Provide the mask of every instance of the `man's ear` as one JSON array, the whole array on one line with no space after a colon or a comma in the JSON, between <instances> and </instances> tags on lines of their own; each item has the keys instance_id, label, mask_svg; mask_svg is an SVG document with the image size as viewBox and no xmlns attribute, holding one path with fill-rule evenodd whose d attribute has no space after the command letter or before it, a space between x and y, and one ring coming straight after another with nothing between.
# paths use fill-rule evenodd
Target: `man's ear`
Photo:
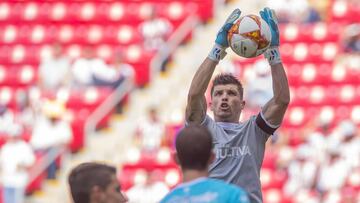
<instances>
[{"instance_id":1,"label":"man's ear","mask_svg":"<svg viewBox=\"0 0 360 203\"><path fill-rule=\"evenodd\" d=\"M96 185L92 187L91 190L90 194L89 195L90 202L99 202L99 201L101 198L101 192L102 192L100 187Z\"/></svg>"},{"instance_id":2,"label":"man's ear","mask_svg":"<svg viewBox=\"0 0 360 203\"><path fill-rule=\"evenodd\" d=\"M180 166L180 161L176 151L175 150L172 154L174 160L176 164Z\"/></svg>"},{"instance_id":3,"label":"man's ear","mask_svg":"<svg viewBox=\"0 0 360 203\"><path fill-rule=\"evenodd\" d=\"M245 106L246 103L245 100L242 100L241 105L241 109L243 110Z\"/></svg>"},{"instance_id":4,"label":"man's ear","mask_svg":"<svg viewBox=\"0 0 360 203\"><path fill-rule=\"evenodd\" d=\"M213 104L212 101L209 101L209 106L211 111L214 111L213 105L211 104Z\"/></svg>"}]
</instances>

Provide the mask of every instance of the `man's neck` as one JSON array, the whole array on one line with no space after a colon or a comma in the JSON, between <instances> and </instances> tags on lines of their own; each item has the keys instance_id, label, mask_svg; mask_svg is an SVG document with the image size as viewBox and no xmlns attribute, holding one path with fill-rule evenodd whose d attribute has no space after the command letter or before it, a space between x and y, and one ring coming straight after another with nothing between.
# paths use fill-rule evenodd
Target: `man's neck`
<instances>
[{"instance_id":1,"label":"man's neck","mask_svg":"<svg viewBox=\"0 0 360 203\"><path fill-rule=\"evenodd\" d=\"M183 181L184 183L187 182L194 180L198 178L204 177L208 177L208 171L206 170L201 170L185 169L187 170L183 170Z\"/></svg>"},{"instance_id":2,"label":"man's neck","mask_svg":"<svg viewBox=\"0 0 360 203\"><path fill-rule=\"evenodd\" d=\"M236 118L224 118L218 117L214 115L214 121L217 122L232 123L240 123L239 121L241 113L238 117L237 115Z\"/></svg>"}]
</instances>

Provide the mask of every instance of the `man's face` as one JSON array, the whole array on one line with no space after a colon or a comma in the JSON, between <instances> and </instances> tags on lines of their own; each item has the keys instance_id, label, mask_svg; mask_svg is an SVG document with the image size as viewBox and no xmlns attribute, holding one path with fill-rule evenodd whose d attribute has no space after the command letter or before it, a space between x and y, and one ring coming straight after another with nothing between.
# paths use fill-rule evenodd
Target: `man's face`
<instances>
[{"instance_id":1,"label":"man's face","mask_svg":"<svg viewBox=\"0 0 360 203\"><path fill-rule=\"evenodd\" d=\"M226 122L232 122L237 123L239 120L241 112L244 107L245 103L242 99L236 85L232 84L229 84L225 85L216 85L213 92L211 105L211 109L214 113L214 115L215 121Z\"/></svg>"},{"instance_id":2,"label":"man's face","mask_svg":"<svg viewBox=\"0 0 360 203\"><path fill-rule=\"evenodd\" d=\"M98 202L105 203L123 203L128 202L128 199L125 194L122 193L120 187L119 183L115 175L112 176L112 180L111 182L103 192L102 190L101 201Z\"/></svg>"}]
</instances>

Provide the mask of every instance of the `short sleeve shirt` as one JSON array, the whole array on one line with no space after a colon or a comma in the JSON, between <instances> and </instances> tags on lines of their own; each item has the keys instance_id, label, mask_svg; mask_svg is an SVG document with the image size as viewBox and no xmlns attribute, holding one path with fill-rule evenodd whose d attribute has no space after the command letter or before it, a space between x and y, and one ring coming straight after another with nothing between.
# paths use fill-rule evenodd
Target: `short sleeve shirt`
<instances>
[{"instance_id":1,"label":"short sleeve shirt","mask_svg":"<svg viewBox=\"0 0 360 203\"><path fill-rule=\"evenodd\" d=\"M240 123L236 123L216 122L208 116L206 116L202 124L211 132L213 139L213 149L216 157L214 161L210 166L209 171L209 177L211 178L220 179L239 186L248 192L251 202L261 203L262 199L260 177L260 169L264 158L265 144L270 135L263 130L265 128L260 128L261 123L265 123L260 113L258 116L253 116L247 121Z\"/></svg>"}]
</instances>

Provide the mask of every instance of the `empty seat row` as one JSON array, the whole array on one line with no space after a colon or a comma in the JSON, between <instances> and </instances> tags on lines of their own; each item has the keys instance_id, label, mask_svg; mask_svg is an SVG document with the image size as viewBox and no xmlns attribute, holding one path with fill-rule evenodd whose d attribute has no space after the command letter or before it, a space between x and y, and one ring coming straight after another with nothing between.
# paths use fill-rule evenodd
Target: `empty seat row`
<instances>
[{"instance_id":1,"label":"empty seat row","mask_svg":"<svg viewBox=\"0 0 360 203\"><path fill-rule=\"evenodd\" d=\"M341 105L324 105L320 107L311 105L306 106L302 105L297 106L293 105L290 105L285 116L282 124L282 128L301 128L305 126L305 124L311 121L326 123L332 124L333 125L342 120L347 119L351 119L355 124L360 125L360 107L358 103L354 105L349 105L345 104Z\"/></svg>"},{"instance_id":2,"label":"empty seat row","mask_svg":"<svg viewBox=\"0 0 360 203\"><path fill-rule=\"evenodd\" d=\"M0 65L0 86L8 86L23 87L36 84L37 79L37 75L36 70L33 66L25 65L20 67L12 68L6 68Z\"/></svg>"},{"instance_id":3,"label":"empty seat row","mask_svg":"<svg viewBox=\"0 0 360 203\"><path fill-rule=\"evenodd\" d=\"M291 105L314 106L336 105L340 105L347 104L349 105L354 104L360 104L360 85L337 85L331 84L333 85L321 86L306 86L292 87L290 88L291 98Z\"/></svg>"},{"instance_id":4,"label":"empty seat row","mask_svg":"<svg viewBox=\"0 0 360 203\"><path fill-rule=\"evenodd\" d=\"M355 69L339 64L335 65L330 62L328 63L300 63L288 64L284 63L284 68L285 68L290 86L296 87L301 86L326 85L335 84L354 84L354 85L359 83L359 71ZM254 72L254 63L244 64L238 61L237 65L239 69L238 74L239 78L246 78Z\"/></svg>"},{"instance_id":5,"label":"empty seat row","mask_svg":"<svg viewBox=\"0 0 360 203\"><path fill-rule=\"evenodd\" d=\"M190 2L180 2L182 1L168 3L134 2L130 3L118 2L65 2L48 2L42 3L35 1L32 2L4 2L0 3L0 23L24 23L29 22L48 23L61 22L65 23L94 22L104 23L111 22L138 24L150 15L153 6L157 7L156 11L159 16L168 18L170 20L175 22L185 18L187 15L198 11L198 5Z\"/></svg>"},{"instance_id":6,"label":"empty seat row","mask_svg":"<svg viewBox=\"0 0 360 203\"><path fill-rule=\"evenodd\" d=\"M343 84L352 84L357 85L359 82L359 78L358 76L359 72L355 70L345 66L338 64L339 65L334 65L330 63L318 64L314 64L308 63L310 64L297 64L287 65L285 64L290 85L295 87L305 85L320 85Z\"/></svg>"},{"instance_id":7,"label":"empty seat row","mask_svg":"<svg viewBox=\"0 0 360 203\"><path fill-rule=\"evenodd\" d=\"M293 43L295 44L287 43L283 43L281 47L280 46L282 59L284 63L305 62L329 62L333 61L336 55L340 52L340 48L338 44L336 43L328 42L330 43Z\"/></svg>"},{"instance_id":8,"label":"empty seat row","mask_svg":"<svg viewBox=\"0 0 360 203\"><path fill-rule=\"evenodd\" d=\"M78 25L70 24L49 25L39 24L26 24L22 25L12 24L0 25L0 44L49 44L55 42L60 42L64 44L78 43L83 44L88 44L107 43L125 45L140 43L142 41L140 33L137 27L127 25L115 24L110 25L96 24L82 24Z\"/></svg>"},{"instance_id":9,"label":"empty seat row","mask_svg":"<svg viewBox=\"0 0 360 203\"><path fill-rule=\"evenodd\" d=\"M319 22L321 23L309 24L296 24L292 23L286 24L281 24L280 27L281 39L279 40L283 43L298 42L314 43L315 42L337 42L339 39L344 25L340 23L329 23Z\"/></svg>"}]
</instances>

